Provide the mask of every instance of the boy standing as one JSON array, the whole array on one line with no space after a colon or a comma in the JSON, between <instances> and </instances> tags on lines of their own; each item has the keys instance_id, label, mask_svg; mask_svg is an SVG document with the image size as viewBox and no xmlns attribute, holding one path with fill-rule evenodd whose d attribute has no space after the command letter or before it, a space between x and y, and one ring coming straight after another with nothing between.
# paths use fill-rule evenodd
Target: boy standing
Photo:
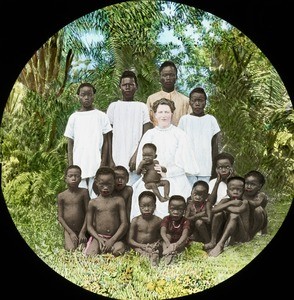
<instances>
[{"instance_id":1,"label":"boy standing","mask_svg":"<svg viewBox=\"0 0 294 300\"><path fill-rule=\"evenodd\" d=\"M81 104L81 108L77 111L70 115L65 129L64 136L68 138L68 161L70 165L73 164L80 166L82 173L82 179L79 186L88 189L91 198L95 197L95 193L92 193L92 189L95 173L100 166L106 165L107 161L108 147L106 136L112 129L107 116L104 112L94 108L93 103L96 90L90 83L82 83L77 90L77 94Z\"/></svg>"},{"instance_id":2,"label":"boy standing","mask_svg":"<svg viewBox=\"0 0 294 300\"><path fill-rule=\"evenodd\" d=\"M178 71L176 66L174 62L170 61L164 61L159 68L160 81L162 89L159 91L150 95L147 99L146 103L150 114L150 119L154 126L156 126L157 122L155 118L153 110L153 106L154 102L163 98L170 100L175 104L175 110L173 114L172 120L172 124L176 126L178 125L179 120L181 116L187 114L191 112L191 109L189 105L189 98L185 95L179 92L175 88L175 84L177 79Z\"/></svg>"},{"instance_id":3,"label":"boy standing","mask_svg":"<svg viewBox=\"0 0 294 300\"><path fill-rule=\"evenodd\" d=\"M209 182L211 175L212 167L212 163L216 156L219 152L221 131L218 123L215 117L204 112L206 105L207 96L203 88L197 87L191 91L189 95L189 104L192 109L192 113L182 116L179 121L178 127L184 130L189 137L195 153L199 167L199 174L196 176L188 176L192 186L196 180L202 180Z\"/></svg>"},{"instance_id":4,"label":"boy standing","mask_svg":"<svg viewBox=\"0 0 294 300\"><path fill-rule=\"evenodd\" d=\"M148 110L146 105L144 102L134 101L134 96L138 86L137 78L134 72L128 70L123 72L120 79L119 85L122 95L122 99L111 103L106 111L113 129L108 136L110 145L109 148L109 154L110 166L120 165L125 167L129 172L129 180L128 184L131 185L140 177L135 173L136 165L136 155L139 142L142 136L151 126Z\"/></svg>"}]
</instances>

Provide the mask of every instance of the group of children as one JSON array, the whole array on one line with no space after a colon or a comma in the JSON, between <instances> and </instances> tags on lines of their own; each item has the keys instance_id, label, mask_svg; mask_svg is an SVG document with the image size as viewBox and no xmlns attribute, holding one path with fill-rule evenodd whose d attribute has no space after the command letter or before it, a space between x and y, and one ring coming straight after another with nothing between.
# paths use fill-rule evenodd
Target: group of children
<instances>
[{"instance_id":1,"label":"group of children","mask_svg":"<svg viewBox=\"0 0 294 300\"><path fill-rule=\"evenodd\" d=\"M122 100L112 102L105 113L95 108L93 104L96 90L92 84L82 83L78 88L77 93L81 106L79 110L70 115L64 133L68 140L68 167L65 173L66 190L58 194L58 219L64 230L64 246L66 250L75 250L81 245L86 256L109 252L116 256L122 254L129 249L133 249L137 252L150 258L152 265L158 265L161 258L168 264L193 241L203 243L203 249L211 256L218 256L228 244L250 241L259 231L266 234L267 226L267 214L265 208L268 201L266 194L260 191L266 181L260 172L253 170L241 177L234 174L234 157L228 153L220 152L221 130L215 117L204 112L206 106L207 96L203 88L197 87L191 91L188 98L174 89L177 78L177 68L173 62L167 60L159 68L160 81L162 90L149 96L145 103L133 100L138 86L137 77L133 71L124 71L118 84L122 94ZM157 112L153 107L159 99L169 101L174 105L170 113L172 124L180 129L181 133L186 135L192 151L196 154L199 171L197 175L186 172L190 187L185 189L185 197L177 193L170 195L174 186L161 174L169 172L173 167L161 165L157 158L160 154L159 146L149 142L145 143L139 153L143 159L136 164L136 159L140 143L147 132L151 132L153 127L159 127L156 117ZM136 194L133 185L139 177L143 179L145 190ZM169 204L165 215L156 216L156 210L164 202ZM138 201L140 215L131 216L132 205ZM159 187L163 187L162 194ZM161 118L167 120L166 116Z\"/></svg>"},{"instance_id":2,"label":"group of children","mask_svg":"<svg viewBox=\"0 0 294 300\"><path fill-rule=\"evenodd\" d=\"M191 191L191 196L187 199L180 195L173 195L168 198L168 213L163 219L153 214L156 208L156 194L150 190L143 191L139 196L138 201L141 214L130 220L130 210L132 195L132 187L127 185L129 173L125 167L119 166L114 168L106 167L100 167L96 173L93 188L98 196L90 200L88 189L79 187L81 179L81 168L76 165L69 166L64 174L68 189L58 194L58 219L64 230L64 246L66 250L76 250L81 243L85 255L93 255L105 253L111 253L115 256L121 255L130 249L134 249L138 253L149 258L152 265L157 266L161 258L167 264L171 263L175 257L193 242L203 243L203 249L211 256L218 256L224 249L226 245L250 241L259 231L264 235L267 231L267 214L265 209L268 201L267 195L261 189L266 181L264 177L258 170L252 170L242 177L234 174L232 165L229 159L231 155L227 153L221 153L217 156L216 165L216 171L218 175L214 185L224 190L222 185L226 186L225 194L219 202L217 197L213 198L213 192L217 195L217 191L210 190L209 184L205 181L199 180L195 182Z\"/></svg>"}]
</instances>

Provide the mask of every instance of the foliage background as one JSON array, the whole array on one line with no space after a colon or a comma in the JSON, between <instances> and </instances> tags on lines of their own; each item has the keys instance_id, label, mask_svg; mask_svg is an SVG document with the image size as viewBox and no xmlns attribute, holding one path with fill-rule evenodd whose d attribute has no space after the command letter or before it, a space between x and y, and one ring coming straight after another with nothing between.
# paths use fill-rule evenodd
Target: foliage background
<instances>
[{"instance_id":1,"label":"foliage background","mask_svg":"<svg viewBox=\"0 0 294 300\"><path fill-rule=\"evenodd\" d=\"M79 54L87 54L89 49L83 48L74 37L84 30L83 26L91 27L90 22L85 21L66 32L59 32L47 41L35 54L22 71L11 93L3 115L1 133L2 190L14 221L26 240L38 254L42 248L42 237L36 238L28 228L30 224L35 224L33 207L54 208L56 193L64 188L62 177L66 161L66 149L62 134L68 116L76 107L77 103L74 96L77 85L81 80L91 80L102 90L96 103L104 111L108 103L118 98L117 79L124 68L135 68L140 80L140 100L144 101L147 95L158 88L156 84L157 68L163 59L171 58L190 71L189 76L179 83L179 88L186 85L186 92L197 84L205 86L209 93L210 103L208 110L217 117L225 134L224 150L232 152L236 157L237 163L236 168L242 174L252 168L258 168L266 174L268 179L266 189L274 201L284 203L285 213L292 198L293 176L293 113L289 97L279 76L265 56L244 35L234 28L224 34L214 16L208 16L215 24L211 31L214 36L210 36L200 24L203 11L185 11L185 7L177 6L178 18L167 18L161 21L157 20L158 14L153 12L150 2L146 6L141 0L140 13L121 13L120 9L109 12L109 19L112 25L107 30L106 35L110 33L107 44L96 45L89 50L96 49L93 54L97 63L95 69L77 73L71 72L74 65L82 63L76 59ZM185 54L173 56L171 50L178 47L171 45L157 45L155 38L163 23L172 26L186 14L185 24L193 23L202 34L203 40L200 49L194 46L194 41L184 37L184 44L191 60L187 60ZM124 28L126 15L130 18L139 17L138 26L131 37L138 32L142 34L122 45L120 37L127 34L132 28ZM180 24L174 32L183 39L184 29ZM155 25L148 32L139 30L147 24ZM99 57L102 48L109 50L108 56ZM97 16L98 23L106 18ZM147 40L155 42L151 47ZM241 129L243 137L236 128ZM12 209L17 208L17 213Z\"/></svg>"}]
</instances>

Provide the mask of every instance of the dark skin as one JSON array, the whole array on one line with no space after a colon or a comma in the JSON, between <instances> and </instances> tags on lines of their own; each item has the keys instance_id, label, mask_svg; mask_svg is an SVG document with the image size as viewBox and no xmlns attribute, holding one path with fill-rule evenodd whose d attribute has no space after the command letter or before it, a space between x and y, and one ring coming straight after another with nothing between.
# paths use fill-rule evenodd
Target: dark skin
<instances>
[{"instance_id":1,"label":"dark skin","mask_svg":"<svg viewBox=\"0 0 294 300\"><path fill-rule=\"evenodd\" d=\"M127 185L127 183L129 179L129 175L123 170L119 169L115 170L115 186L113 194L115 196L121 196L124 198L125 202L127 217L128 222L130 223L131 204L133 192L133 190L132 186Z\"/></svg>"},{"instance_id":2,"label":"dark skin","mask_svg":"<svg viewBox=\"0 0 294 300\"><path fill-rule=\"evenodd\" d=\"M159 166L159 162L155 159L157 155L156 154L153 148L145 146L147 147L143 147L143 159L139 164L136 172L139 175L143 174L143 180L145 184L146 189L151 189L161 202L169 201L170 184L168 180L161 180L161 174L156 171L155 166ZM161 195L158 187L163 185L164 189L164 196ZM167 173L167 169L161 165L161 170L163 173Z\"/></svg>"},{"instance_id":3,"label":"dark skin","mask_svg":"<svg viewBox=\"0 0 294 300\"><path fill-rule=\"evenodd\" d=\"M179 253L183 251L185 249L187 240L189 235L189 229L185 228L182 232L181 236L176 242L172 243L171 242L172 236L168 233L167 232L167 228L163 226L161 228L161 236L163 240L163 255L166 255L174 253ZM172 222L176 224L184 217L186 206L185 202L182 201L178 199L171 199L169 205L169 214L172 218Z\"/></svg>"},{"instance_id":4,"label":"dark skin","mask_svg":"<svg viewBox=\"0 0 294 300\"><path fill-rule=\"evenodd\" d=\"M126 78L122 78L119 87L121 91L122 95L122 100L125 101L134 101L134 97L138 87L137 86L134 78L130 77L124 77ZM107 134L108 148L108 153L109 161L108 165L113 168L115 167L115 164L112 157L112 131ZM137 148L131 157L129 164L129 169L131 172L135 170L136 166ZM148 129L153 128L152 122L148 122L143 125L142 130L142 136Z\"/></svg>"},{"instance_id":5,"label":"dark skin","mask_svg":"<svg viewBox=\"0 0 294 300\"><path fill-rule=\"evenodd\" d=\"M268 198L266 194L260 191L263 186L258 177L252 175L245 178L245 191L242 199L248 200L250 209L250 239L252 239L260 230L262 234L267 234L267 224L268 222L267 217L267 213L265 209L268 202Z\"/></svg>"},{"instance_id":6,"label":"dark skin","mask_svg":"<svg viewBox=\"0 0 294 300\"><path fill-rule=\"evenodd\" d=\"M79 110L81 112L86 111L90 111L94 109L93 103L94 101L94 97L95 93L92 87L85 86L80 89L79 94L80 95L78 95L81 106ZM107 157L109 150L109 146L107 136L109 134L103 134L103 144L101 152L101 166L105 166L107 163ZM74 140L70 138L68 138L68 161L69 165L73 165L73 154Z\"/></svg>"},{"instance_id":7,"label":"dark skin","mask_svg":"<svg viewBox=\"0 0 294 300\"><path fill-rule=\"evenodd\" d=\"M162 219L159 217L154 215L155 207L156 209L155 198L144 196L139 200L139 204L141 215L137 216L132 219L127 239L128 243L133 249L141 254L150 258L152 265L158 265L159 256L161 251L160 234L160 226Z\"/></svg>"},{"instance_id":8,"label":"dark skin","mask_svg":"<svg viewBox=\"0 0 294 300\"><path fill-rule=\"evenodd\" d=\"M214 215L225 213L226 217L226 222L220 240L215 244L217 232L212 232L212 237L210 243L206 245L206 249L212 249L207 253L211 256L218 256L224 249L225 244L229 237L233 238L229 243L238 242L245 242L249 240L249 204L247 200L243 200L242 198L244 191L244 182L237 180L233 179L228 184L228 188L227 193L229 198L225 198L221 200L218 204L212 208L212 212ZM213 220L214 223L214 216Z\"/></svg>"},{"instance_id":9,"label":"dark skin","mask_svg":"<svg viewBox=\"0 0 294 300\"><path fill-rule=\"evenodd\" d=\"M211 206L209 201L207 200L209 196L208 191L203 185L196 185L191 192L191 199L188 203L187 208L185 213L185 217L190 220L193 225L193 239L196 241L207 243L210 241L210 233L211 211Z\"/></svg>"},{"instance_id":10,"label":"dark skin","mask_svg":"<svg viewBox=\"0 0 294 300\"><path fill-rule=\"evenodd\" d=\"M64 230L64 248L67 250L74 250L81 244L85 245L87 241L86 232L86 213L88 205L90 199L88 190L84 188L79 188L78 186L81 180L81 173L79 169L73 168L68 170L65 177L65 181L68 187L66 190L58 194L57 198L58 208L58 221L62 226Z\"/></svg>"},{"instance_id":11,"label":"dark skin","mask_svg":"<svg viewBox=\"0 0 294 300\"><path fill-rule=\"evenodd\" d=\"M115 178L113 174L100 174L95 180L98 189L99 195L97 198L91 200L88 207L86 218L88 231L93 238L92 242L86 252L86 255L93 255L110 252L115 256L123 254L126 250L124 242L122 240L128 229L128 223L124 199L120 196L113 196L112 194L114 190Z\"/></svg>"},{"instance_id":12,"label":"dark skin","mask_svg":"<svg viewBox=\"0 0 294 300\"><path fill-rule=\"evenodd\" d=\"M190 96L189 101L189 103L192 109L192 111L191 115L199 117L201 117L205 115L206 100L206 95L202 93L197 92L193 92ZM211 144L212 154L211 152L212 158L212 160L214 160L216 155L219 153L219 149L221 149L221 133L219 132L212 137Z\"/></svg>"},{"instance_id":13,"label":"dark skin","mask_svg":"<svg viewBox=\"0 0 294 300\"><path fill-rule=\"evenodd\" d=\"M221 159L216 162L216 167L217 179L214 186L213 190L212 190L209 198L210 200L211 206L215 205L217 198L217 192L220 182L222 181L226 183L227 179L233 175L234 174L233 169L233 167L229 159L225 158L226 159Z\"/></svg>"}]
</instances>

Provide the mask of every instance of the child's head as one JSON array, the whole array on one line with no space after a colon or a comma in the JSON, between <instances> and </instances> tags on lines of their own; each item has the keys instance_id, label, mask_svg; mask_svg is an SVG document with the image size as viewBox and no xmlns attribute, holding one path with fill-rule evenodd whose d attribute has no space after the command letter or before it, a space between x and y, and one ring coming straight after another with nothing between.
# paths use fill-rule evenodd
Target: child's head
<instances>
[{"instance_id":1,"label":"child's head","mask_svg":"<svg viewBox=\"0 0 294 300\"><path fill-rule=\"evenodd\" d=\"M96 92L96 90L94 86L92 84L88 83L83 83L78 87L77 94L79 97L80 102L83 109L88 110L92 109L93 108L94 96Z\"/></svg>"},{"instance_id":2,"label":"child's head","mask_svg":"<svg viewBox=\"0 0 294 300\"><path fill-rule=\"evenodd\" d=\"M168 209L169 213L173 220L178 220L184 215L186 208L186 202L184 197L180 195L172 195L169 200Z\"/></svg>"},{"instance_id":3,"label":"child's head","mask_svg":"<svg viewBox=\"0 0 294 300\"><path fill-rule=\"evenodd\" d=\"M66 168L65 173L65 181L67 185L73 187L77 187L81 181L81 172L82 174L81 168L77 165L70 165Z\"/></svg>"},{"instance_id":4,"label":"child's head","mask_svg":"<svg viewBox=\"0 0 294 300\"><path fill-rule=\"evenodd\" d=\"M260 172L256 170L252 170L247 173L246 173L244 177L245 179L245 194L251 196L253 196L257 194L263 186L265 183L265 179L264 175Z\"/></svg>"},{"instance_id":5,"label":"child's head","mask_svg":"<svg viewBox=\"0 0 294 300\"><path fill-rule=\"evenodd\" d=\"M222 152L217 155L216 154L215 161L216 173L218 174L224 179L228 178L228 176L232 175L233 172L234 158L231 154L224 152Z\"/></svg>"},{"instance_id":6,"label":"child's head","mask_svg":"<svg viewBox=\"0 0 294 300\"><path fill-rule=\"evenodd\" d=\"M233 176L227 179L227 195L232 199L241 199L245 189L245 180L243 177L239 176Z\"/></svg>"},{"instance_id":7,"label":"child's head","mask_svg":"<svg viewBox=\"0 0 294 300\"><path fill-rule=\"evenodd\" d=\"M150 191L145 191L141 192L138 198L140 211L143 217L148 217L152 216L155 210L156 206L156 197L154 193Z\"/></svg>"},{"instance_id":8,"label":"child's head","mask_svg":"<svg viewBox=\"0 0 294 300\"><path fill-rule=\"evenodd\" d=\"M114 167L115 177L115 190L120 191L126 186L129 179L129 175L128 171L124 166L120 165Z\"/></svg>"},{"instance_id":9,"label":"child's head","mask_svg":"<svg viewBox=\"0 0 294 300\"><path fill-rule=\"evenodd\" d=\"M147 143L143 145L142 152L142 156L144 161L148 164L152 164L154 159L157 157L156 150L157 152L157 147L152 143Z\"/></svg>"},{"instance_id":10,"label":"child's head","mask_svg":"<svg viewBox=\"0 0 294 300\"><path fill-rule=\"evenodd\" d=\"M209 187L208 183L202 180L198 180L200 181L196 181L193 185L191 193L191 200L195 202L205 202L208 196L209 191Z\"/></svg>"},{"instance_id":11,"label":"child's head","mask_svg":"<svg viewBox=\"0 0 294 300\"><path fill-rule=\"evenodd\" d=\"M193 115L197 116L201 116L204 115L204 109L206 105L207 96L204 89L200 87L196 87L190 92L189 97L189 103L192 109L193 113Z\"/></svg>"},{"instance_id":12,"label":"child's head","mask_svg":"<svg viewBox=\"0 0 294 300\"><path fill-rule=\"evenodd\" d=\"M134 72L129 70L127 70L123 72L120 78L119 86L121 90L123 96L123 100L126 101L132 101L134 97L134 95L137 89L138 85L137 78Z\"/></svg>"},{"instance_id":13,"label":"child's head","mask_svg":"<svg viewBox=\"0 0 294 300\"><path fill-rule=\"evenodd\" d=\"M104 197L110 197L114 189L115 181L115 173L113 169L105 166L106 167L101 167L97 170L94 181L96 185L98 192L98 193Z\"/></svg>"}]
</instances>

